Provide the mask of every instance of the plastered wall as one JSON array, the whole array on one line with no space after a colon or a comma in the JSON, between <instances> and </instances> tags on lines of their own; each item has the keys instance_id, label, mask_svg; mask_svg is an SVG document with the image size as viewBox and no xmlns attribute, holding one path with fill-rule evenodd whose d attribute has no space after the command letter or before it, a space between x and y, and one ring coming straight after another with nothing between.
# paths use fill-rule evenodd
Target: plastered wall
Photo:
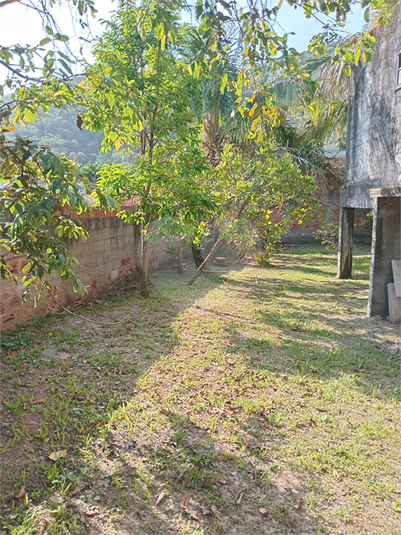
<instances>
[{"instance_id":1,"label":"plastered wall","mask_svg":"<svg viewBox=\"0 0 401 535\"><path fill-rule=\"evenodd\" d=\"M353 70L351 81L352 86L347 128L347 153L345 177L344 200L344 206L366 208L373 207L373 201L369 195L369 189L392 187L401 185L401 87L396 88L397 55L401 52L401 3L393 10L393 20L389 25L380 27L376 32L376 49L370 63L362 63Z\"/></svg>"}]
</instances>

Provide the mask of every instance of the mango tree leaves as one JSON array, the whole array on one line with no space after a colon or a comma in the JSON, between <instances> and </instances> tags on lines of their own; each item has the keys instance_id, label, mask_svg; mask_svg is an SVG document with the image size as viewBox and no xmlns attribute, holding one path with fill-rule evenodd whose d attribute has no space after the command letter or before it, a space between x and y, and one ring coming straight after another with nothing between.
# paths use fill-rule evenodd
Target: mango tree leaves
<instances>
[{"instance_id":1,"label":"mango tree leaves","mask_svg":"<svg viewBox=\"0 0 401 535\"><path fill-rule=\"evenodd\" d=\"M63 157L53 154L47 147L36 144L28 139L18 138L12 142L6 141L3 133L0 137L0 159L2 163L0 170L0 205L2 237L0 243L2 248L14 254L27 253L27 263L23 269L22 281L26 289L25 296L28 297L30 287L35 288L38 294L43 284L48 285L47 277L54 271L58 271L63 279L73 277L74 290L84 293L83 285L74 274L73 269L78 262L70 254L67 243L63 238L86 238L86 231L67 211L63 213L63 207L67 207L72 214L90 210L85 195L85 184L79 174L77 164ZM15 277L15 276L2 255L0 262L1 278Z\"/></svg>"}]
</instances>

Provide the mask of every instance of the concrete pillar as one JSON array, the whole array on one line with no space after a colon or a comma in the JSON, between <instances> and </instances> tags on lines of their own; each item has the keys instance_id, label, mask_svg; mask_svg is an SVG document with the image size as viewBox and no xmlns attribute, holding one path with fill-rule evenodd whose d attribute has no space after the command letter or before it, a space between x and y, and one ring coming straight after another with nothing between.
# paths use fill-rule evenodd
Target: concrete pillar
<instances>
[{"instance_id":1,"label":"concrete pillar","mask_svg":"<svg viewBox=\"0 0 401 535\"><path fill-rule=\"evenodd\" d=\"M401 208L401 197L379 197L374 197L374 220L373 225L372 248L368 309L368 316L380 316L384 318L388 316L389 311L388 307L387 284L393 281L393 277L391 261L396 260L401 258L401 222L400 218Z\"/></svg>"},{"instance_id":2,"label":"concrete pillar","mask_svg":"<svg viewBox=\"0 0 401 535\"><path fill-rule=\"evenodd\" d=\"M339 279L346 279L351 278L352 272L352 258L353 244L354 228L355 208L343 207L342 206L340 214L339 244L338 257L338 271L337 275Z\"/></svg>"}]
</instances>

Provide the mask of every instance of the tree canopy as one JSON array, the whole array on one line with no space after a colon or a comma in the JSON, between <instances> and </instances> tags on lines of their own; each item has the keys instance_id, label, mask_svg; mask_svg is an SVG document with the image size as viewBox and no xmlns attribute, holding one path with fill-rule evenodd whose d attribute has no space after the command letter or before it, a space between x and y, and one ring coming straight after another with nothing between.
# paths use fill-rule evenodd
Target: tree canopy
<instances>
[{"instance_id":1,"label":"tree canopy","mask_svg":"<svg viewBox=\"0 0 401 535\"><path fill-rule=\"evenodd\" d=\"M163 46L151 28L144 31L138 23L141 11L137 8L127 8L119 11L106 26L106 30L96 43L93 50L95 60L87 75L87 112L82 115L83 120L90 128L104 132L103 146L106 151L114 147L139 155L137 161L129 165L105 165L101 171L100 187L109 195L122 203L125 199L134 197L138 207L131 213L123 212L123 216L141 225L143 241L142 276L142 295L147 297L147 241L150 234L167 232L179 236L191 225L195 230L204 217L212 215L213 201L209 190L202 185L202 178L209 168L208 162L200 148L200 129L191 104L199 89L197 81L188 71L187 66L180 56L178 46L183 30L178 28L174 47L170 43Z\"/></svg>"},{"instance_id":2,"label":"tree canopy","mask_svg":"<svg viewBox=\"0 0 401 535\"><path fill-rule=\"evenodd\" d=\"M264 0L198 0L193 6L182 0L119 0L116 16L106 23L105 32L94 44L94 66L81 63L87 78L76 80L72 66L78 61L69 45L69 37L62 32L52 15L53 0L42 2L32 0L29 6L42 16L44 36L34 45L0 46L0 63L8 72L0 87L0 146L2 194L0 200L3 223L2 246L12 252L28 251L31 257L25 283L56 269L64 276L72 275L73 260L46 228L55 226L60 237L84 235L78 223L67 223L59 208L67 203L78 211L89 208L84 198L86 181L76 164L25 138L15 136L15 125L33 122L40 112L70 106L79 112L78 124L103 133L103 150L120 150L131 153L130 165L106 166L101 173L101 190L96 190L100 205L109 206L107 193L112 193L120 203L123 195L140 196L139 209L131 218L142 224L144 237L156 218L171 231L180 236L179 224L194 226L210 210L218 194L217 179L208 180L213 187L207 189L202 174L209 168L219 168L226 144L236 144L243 159L260 161L261 149L280 159L277 132L286 125L287 104L281 103L277 89L279 80L289 85L310 88L317 84L298 52L288 45L288 35L277 32L276 17L285 0L274 6ZM370 60L375 41L372 31L375 25L388 23L395 0L286 1L306 17L322 18L322 32L311 41L310 50L317 58L330 52L330 61L348 75L352 65ZM355 4L365 9L366 28L351 38L344 38L344 22ZM80 26L86 27L86 15L96 15L95 0L71 0L75 15ZM312 118L317 109L313 100L306 106ZM1 11L17 0L0 0ZM16 239L23 228L27 230L23 241ZM50 192L46 207L40 201L46 197L44 190ZM203 152L200 143L200 123L203 133ZM9 273L3 262L2 277ZM228 102L229 116L223 109ZM238 128L230 128L238 120Z\"/></svg>"}]
</instances>

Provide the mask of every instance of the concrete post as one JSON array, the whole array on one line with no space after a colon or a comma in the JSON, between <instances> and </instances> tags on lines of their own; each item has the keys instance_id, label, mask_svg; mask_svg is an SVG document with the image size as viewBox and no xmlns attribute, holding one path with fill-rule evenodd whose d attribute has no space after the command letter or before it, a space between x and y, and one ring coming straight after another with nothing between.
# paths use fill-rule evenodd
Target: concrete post
<instances>
[{"instance_id":1,"label":"concrete post","mask_svg":"<svg viewBox=\"0 0 401 535\"><path fill-rule=\"evenodd\" d=\"M388 307L387 284L393 281L392 266L391 261L396 260L401 258L401 221L400 217L401 209L401 197L374 197L374 214L370 276L368 311L368 316L380 316L384 318L388 315L389 311Z\"/></svg>"},{"instance_id":2,"label":"concrete post","mask_svg":"<svg viewBox=\"0 0 401 535\"><path fill-rule=\"evenodd\" d=\"M339 279L346 279L351 278L352 272L352 258L353 244L354 228L355 208L343 207L342 206L340 216L339 242L338 257L338 271L337 275Z\"/></svg>"}]
</instances>

